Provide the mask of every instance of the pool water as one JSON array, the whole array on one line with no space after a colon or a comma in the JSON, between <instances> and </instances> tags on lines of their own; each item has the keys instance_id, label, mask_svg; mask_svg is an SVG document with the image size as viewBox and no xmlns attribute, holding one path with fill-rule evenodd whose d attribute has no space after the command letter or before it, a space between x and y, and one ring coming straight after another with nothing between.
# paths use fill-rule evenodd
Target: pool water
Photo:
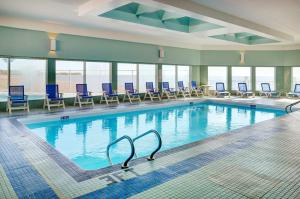
<instances>
[{"instance_id":1,"label":"pool water","mask_svg":"<svg viewBox=\"0 0 300 199\"><path fill-rule=\"evenodd\" d=\"M124 135L127 135L133 138L151 129L155 129L160 133L163 144L161 150L165 150L225 133L231 130L236 129L281 116L285 114L283 111L270 109L252 109L248 107L237 106L209 103L200 103L192 105L186 105L164 108L131 112L80 118L27 124L31 131L44 140L84 170L92 170L110 166L106 156L106 148L109 143ZM157 146L157 139L154 134L150 134L136 141L135 146L138 157L149 155ZM128 142L125 140L112 146L110 152L111 157L114 164L123 162L130 155L130 148Z\"/></svg>"}]
</instances>

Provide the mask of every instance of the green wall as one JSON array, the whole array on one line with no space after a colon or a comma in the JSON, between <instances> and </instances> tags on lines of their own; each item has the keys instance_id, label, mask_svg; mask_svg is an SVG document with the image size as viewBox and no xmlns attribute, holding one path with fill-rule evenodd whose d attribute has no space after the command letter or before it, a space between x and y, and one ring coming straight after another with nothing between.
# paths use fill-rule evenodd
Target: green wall
<instances>
[{"instance_id":1,"label":"green wall","mask_svg":"<svg viewBox=\"0 0 300 199\"><path fill-rule=\"evenodd\" d=\"M55 59L62 59L87 60L108 61L112 62L112 81L114 89L117 89L117 62L150 63L158 64L158 75L157 80L161 83L161 68L162 64L169 64L188 65L192 66L191 77L202 84L207 84L207 78L208 66L229 66L228 73L228 82L231 82L231 66L239 66L240 55L239 51L231 51L197 50L162 46L165 52L165 58L159 58L159 45L154 45L130 42L81 36L62 34L58 34L56 38L57 42L57 52L54 54L49 52L49 33L41 31L37 31L13 28L0 26L0 56L18 57L48 58L48 83L55 83ZM246 51L245 56L246 66L276 66L276 85L277 89L288 91L291 89L291 66L300 66L300 50L291 50L287 51Z\"/></svg>"}]
</instances>

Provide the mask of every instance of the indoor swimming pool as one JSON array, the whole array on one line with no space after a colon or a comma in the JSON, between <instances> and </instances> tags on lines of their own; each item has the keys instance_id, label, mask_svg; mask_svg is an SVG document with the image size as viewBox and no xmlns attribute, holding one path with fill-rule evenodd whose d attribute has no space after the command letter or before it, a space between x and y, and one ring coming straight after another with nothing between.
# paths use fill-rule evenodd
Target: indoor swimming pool
<instances>
[{"instance_id":1,"label":"indoor swimming pool","mask_svg":"<svg viewBox=\"0 0 300 199\"><path fill-rule=\"evenodd\" d=\"M106 156L106 148L108 144L124 135L127 135L133 138L151 129L155 129L160 133L162 141L162 146L161 151L173 148L204 139L257 123L279 117L285 114L283 110L258 108L246 106L228 105L210 102L202 102L200 103L180 105L170 107L166 107L149 110L137 110L130 112L108 114L104 114L96 116L86 116L78 118L63 119L58 119L54 121L27 123L27 127L35 134L56 149L82 169L87 170L93 170L110 166ZM137 157L148 156L157 146L157 139L154 134L150 134L136 141L135 146ZM128 142L124 141L112 146L110 152L113 164L121 163L130 155L130 148Z\"/></svg>"}]
</instances>

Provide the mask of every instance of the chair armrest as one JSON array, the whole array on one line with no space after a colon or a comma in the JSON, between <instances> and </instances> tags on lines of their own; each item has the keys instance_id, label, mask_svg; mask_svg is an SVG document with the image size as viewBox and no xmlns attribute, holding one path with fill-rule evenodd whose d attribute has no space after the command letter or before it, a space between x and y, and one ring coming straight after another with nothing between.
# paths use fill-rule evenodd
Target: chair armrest
<instances>
[{"instance_id":1,"label":"chair armrest","mask_svg":"<svg viewBox=\"0 0 300 199\"><path fill-rule=\"evenodd\" d=\"M113 90L113 94L118 94L117 90Z\"/></svg>"},{"instance_id":2,"label":"chair armrest","mask_svg":"<svg viewBox=\"0 0 300 199\"><path fill-rule=\"evenodd\" d=\"M59 97L62 98L63 98L63 93L59 93Z\"/></svg>"},{"instance_id":3,"label":"chair armrest","mask_svg":"<svg viewBox=\"0 0 300 199\"><path fill-rule=\"evenodd\" d=\"M169 88L170 91L175 91L175 88Z\"/></svg>"},{"instance_id":4,"label":"chair armrest","mask_svg":"<svg viewBox=\"0 0 300 199\"><path fill-rule=\"evenodd\" d=\"M88 90L88 94L91 95L94 93L90 91L89 92Z\"/></svg>"},{"instance_id":5,"label":"chair armrest","mask_svg":"<svg viewBox=\"0 0 300 199\"><path fill-rule=\"evenodd\" d=\"M28 95L24 95L24 99L27 100L28 100Z\"/></svg>"}]
</instances>

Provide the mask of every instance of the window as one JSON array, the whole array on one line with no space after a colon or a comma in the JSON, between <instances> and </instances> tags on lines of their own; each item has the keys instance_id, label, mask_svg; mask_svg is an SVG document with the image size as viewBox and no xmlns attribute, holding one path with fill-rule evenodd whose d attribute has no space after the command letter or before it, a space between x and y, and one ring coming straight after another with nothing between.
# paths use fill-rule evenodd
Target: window
<instances>
[{"instance_id":1,"label":"window","mask_svg":"<svg viewBox=\"0 0 300 199\"><path fill-rule=\"evenodd\" d=\"M300 84L300 67L292 67L292 81L291 90L294 91L295 84Z\"/></svg>"},{"instance_id":2,"label":"window","mask_svg":"<svg viewBox=\"0 0 300 199\"><path fill-rule=\"evenodd\" d=\"M176 79L176 66L174 65L162 65L162 81L165 82L169 82L170 89L171 88L176 88L176 83L175 85Z\"/></svg>"},{"instance_id":3,"label":"window","mask_svg":"<svg viewBox=\"0 0 300 199\"><path fill-rule=\"evenodd\" d=\"M275 90L275 67L256 67L256 90L261 90L261 83L270 83L271 90Z\"/></svg>"},{"instance_id":4,"label":"window","mask_svg":"<svg viewBox=\"0 0 300 199\"><path fill-rule=\"evenodd\" d=\"M56 61L56 82L59 86L59 88L60 92L65 93L76 93L76 84L84 83L83 82L83 76L84 62L78 61Z\"/></svg>"},{"instance_id":5,"label":"window","mask_svg":"<svg viewBox=\"0 0 300 199\"><path fill-rule=\"evenodd\" d=\"M36 59L10 59L10 85L24 85L25 91L27 95L31 95L35 96L36 95L40 96L45 94L46 76L46 67L47 63L46 60Z\"/></svg>"},{"instance_id":6,"label":"window","mask_svg":"<svg viewBox=\"0 0 300 199\"><path fill-rule=\"evenodd\" d=\"M137 64L125 63L119 63L118 65L118 69L117 73L118 77L118 92L125 92L124 84L127 82L133 82L135 89L136 89L137 70Z\"/></svg>"},{"instance_id":7,"label":"window","mask_svg":"<svg viewBox=\"0 0 300 199\"><path fill-rule=\"evenodd\" d=\"M139 92L145 92L146 90L146 82L153 82L155 87L156 83L156 65L152 64L139 64Z\"/></svg>"},{"instance_id":8,"label":"window","mask_svg":"<svg viewBox=\"0 0 300 199\"><path fill-rule=\"evenodd\" d=\"M248 90L251 90L252 86L251 85L251 67L232 67L232 90L238 90L238 83L247 83L247 86Z\"/></svg>"},{"instance_id":9,"label":"window","mask_svg":"<svg viewBox=\"0 0 300 199\"><path fill-rule=\"evenodd\" d=\"M88 90L92 92L94 93L92 94L97 94L102 93L102 83L106 83L111 82L110 73L111 69L110 71L111 66L110 63L106 62L86 62L86 82L88 85Z\"/></svg>"},{"instance_id":10,"label":"window","mask_svg":"<svg viewBox=\"0 0 300 199\"><path fill-rule=\"evenodd\" d=\"M0 58L0 83L1 81L0 86L0 94L5 94L6 96L8 89L8 59L6 58Z\"/></svg>"},{"instance_id":11,"label":"window","mask_svg":"<svg viewBox=\"0 0 300 199\"><path fill-rule=\"evenodd\" d=\"M225 89L227 89L227 67L225 66L209 66L208 69L208 85L211 85L210 90L215 90L216 88L216 83L219 82L223 82L225 86Z\"/></svg>"},{"instance_id":12,"label":"window","mask_svg":"<svg viewBox=\"0 0 300 199\"><path fill-rule=\"evenodd\" d=\"M178 70L178 81L183 81L185 87L189 87L190 85L190 67L188 66L176 66L178 67L177 72Z\"/></svg>"}]
</instances>

